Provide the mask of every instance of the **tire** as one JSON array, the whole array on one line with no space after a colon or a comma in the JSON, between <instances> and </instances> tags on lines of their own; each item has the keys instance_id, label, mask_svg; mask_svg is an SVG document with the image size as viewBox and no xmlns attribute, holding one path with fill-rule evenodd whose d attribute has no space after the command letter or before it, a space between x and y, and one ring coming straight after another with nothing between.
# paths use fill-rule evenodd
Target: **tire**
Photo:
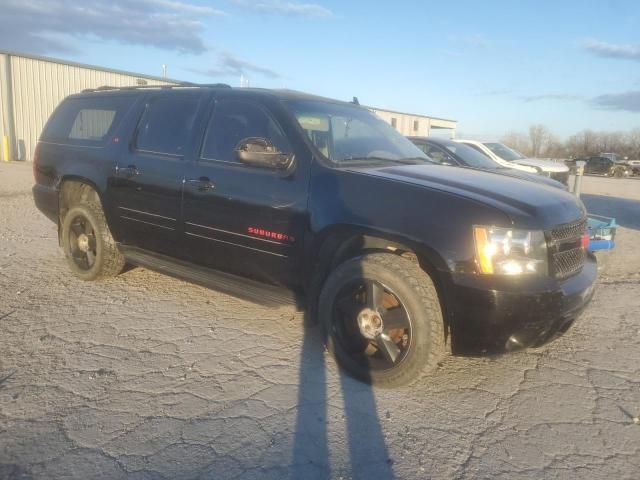
<instances>
[{"instance_id":1,"label":"tire","mask_svg":"<svg viewBox=\"0 0 640 480\"><path fill-rule=\"evenodd\" d=\"M102 208L93 202L84 202L71 207L65 216L61 225L62 233L62 246L69 266L73 273L79 278L86 281L91 281L116 276L124 269L125 259L118 249L108 227Z\"/></svg>"},{"instance_id":2,"label":"tire","mask_svg":"<svg viewBox=\"0 0 640 480\"><path fill-rule=\"evenodd\" d=\"M348 373L359 380L384 387L394 387L408 384L420 378L422 373L434 370L445 353L444 322L437 293L431 278L414 262L394 254L374 253L348 260L336 268L328 277L320 294L318 315L325 337L327 347L341 367ZM378 313L383 327L378 326L375 314L369 314L372 310ZM374 326L373 330L367 328L370 322ZM373 309L372 304L381 305ZM381 287L384 294L379 293Z\"/></svg>"}]
</instances>

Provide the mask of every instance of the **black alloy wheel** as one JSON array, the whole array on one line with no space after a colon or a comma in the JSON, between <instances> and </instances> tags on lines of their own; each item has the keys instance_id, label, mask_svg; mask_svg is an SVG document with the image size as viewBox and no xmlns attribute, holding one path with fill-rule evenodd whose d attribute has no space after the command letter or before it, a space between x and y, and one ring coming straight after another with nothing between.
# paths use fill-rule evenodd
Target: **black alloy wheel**
<instances>
[{"instance_id":1,"label":"black alloy wheel","mask_svg":"<svg viewBox=\"0 0 640 480\"><path fill-rule=\"evenodd\" d=\"M76 214L69 224L69 238L71 254L73 261L78 268L85 271L89 271L94 266L97 256L97 246L95 229L88 218L82 214Z\"/></svg>"},{"instance_id":2,"label":"black alloy wheel","mask_svg":"<svg viewBox=\"0 0 640 480\"><path fill-rule=\"evenodd\" d=\"M334 316L333 333L341 348L350 355L353 361L367 365L369 369L379 371L388 370L397 366L403 361L411 347L412 335L411 322L408 312L396 294L380 282L372 279L363 280L346 285L339 291L334 304Z\"/></svg>"}]
</instances>

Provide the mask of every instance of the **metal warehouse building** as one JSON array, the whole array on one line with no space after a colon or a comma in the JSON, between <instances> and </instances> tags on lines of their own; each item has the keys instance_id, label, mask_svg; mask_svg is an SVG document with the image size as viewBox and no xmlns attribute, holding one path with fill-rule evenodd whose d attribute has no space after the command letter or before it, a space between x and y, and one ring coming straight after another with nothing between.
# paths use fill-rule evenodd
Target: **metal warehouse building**
<instances>
[{"instance_id":1,"label":"metal warehouse building","mask_svg":"<svg viewBox=\"0 0 640 480\"><path fill-rule=\"evenodd\" d=\"M80 92L84 89L104 86L171 85L179 82L162 78L109 69L37 56L0 51L0 138L2 145L0 157L4 160L31 160L40 133L49 116L62 99L71 94Z\"/></svg>"},{"instance_id":2,"label":"metal warehouse building","mask_svg":"<svg viewBox=\"0 0 640 480\"><path fill-rule=\"evenodd\" d=\"M401 134L407 136L430 136L433 129L444 129L449 130L450 138L455 138L457 124L457 120L446 119L417 114L401 112L373 107L367 107L379 116L397 130Z\"/></svg>"}]
</instances>

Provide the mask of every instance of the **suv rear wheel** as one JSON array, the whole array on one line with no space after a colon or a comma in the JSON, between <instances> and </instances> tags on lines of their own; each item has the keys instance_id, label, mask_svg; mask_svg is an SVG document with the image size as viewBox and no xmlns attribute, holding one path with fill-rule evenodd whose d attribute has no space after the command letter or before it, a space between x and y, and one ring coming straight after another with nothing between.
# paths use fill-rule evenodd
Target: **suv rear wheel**
<instances>
[{"instance_id":1,"label":"suv rear wheel","mask_svg":"<svg viewBox=\"0 0 640 480\"><path fill-rule=\"evenodd\" d=\"M389 387L410 383L418 378L423 370L433 370L444 354L445 347L443 319L437 293L431 278L415 263L393 254L373 253L346 261L330 274L321 292L319 302L319 318L326 336L327 346L341 366L353 376L363 381Z\"/></svg>"},{"instance_id":2,"label":"suv rear wheel","mask_svg":"<svg viewBox=\"0 0 640 480\"><path fill-rule=\"evenodd\" d=\"M125 266L125 261L110 233L104 214L100 206L92 202L84 202L71 207L64 217L61 227L62 231L62 244L69 267L78 278L88 281L118 275Z\"/></svg>"}]
</instances>

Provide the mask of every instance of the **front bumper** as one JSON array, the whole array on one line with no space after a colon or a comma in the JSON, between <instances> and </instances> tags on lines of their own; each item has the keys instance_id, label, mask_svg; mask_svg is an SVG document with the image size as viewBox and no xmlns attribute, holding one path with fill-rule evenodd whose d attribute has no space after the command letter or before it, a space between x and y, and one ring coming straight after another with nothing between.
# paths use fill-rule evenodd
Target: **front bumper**
<instances>
[{"instance_id":1,"label":"front bumper","mask_svg":"<svg viewBox=\"0 0 640 480\"><path fill-rule=\"evenodd\" d=\"M539 278L492 277L454 273L450 278L447 307L453 353L461 354L496 353L538 346L552 340L566 331L588 304L593 295L597 274L597 263L594 256L589 254L580 273L561 281L549 277Z\"/></svg>"}]
</instances>

